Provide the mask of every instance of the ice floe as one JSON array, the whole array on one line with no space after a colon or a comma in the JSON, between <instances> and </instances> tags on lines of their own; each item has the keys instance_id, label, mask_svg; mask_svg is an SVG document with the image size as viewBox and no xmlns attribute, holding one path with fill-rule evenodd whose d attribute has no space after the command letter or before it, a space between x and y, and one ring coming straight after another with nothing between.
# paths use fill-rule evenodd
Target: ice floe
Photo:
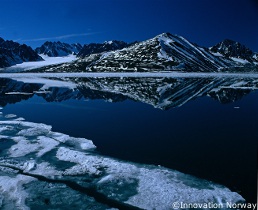
<instances>
[{"instance_id":1,"label":"ice floe","mask_svg":"<svg viewBox=\"0 0 258 210\"><path fill-rule=\"evenodd\" d=\"M6 118L15 118L17 116L13 114L9 114L4 117Z\"/></svg>"},{"instance_id":2,"label":"ice floe","mask_svg":"<svg viewBox=\"0 0 258 210\"><path fill-rule=\"evenodd\" d=\"M119 160L99 154L94 152L95 146L92 141L84 138L77 138L64 134L52 131L52 127L41 123L35 123L18 120L20 118L3 118L0 122L0 134L12 142L8 147L0 152L2 155L0 159L0 208L5 209L15 209L14 206L18 209L30 209L32 204L34 205L36 201L28 197L35 197L35 192L40 193L40 189L50 194L54 192L55 201L43 202L37 203L38 207L43 208L51 208L58 204L55 202L63 195L60 189L67 191L66 197L68 203L84 206L99 205L109 206L114 208L125 205L146 209L172 209L173 202L206 203L244 202L244 199L237 193L231 191L226 187L173 170L158 166L139 164ZM52 187L46 188L47 183ZM83 201L82 197L85 197L87 201ZM80 198L80 202L75 197ZM102 207L97 209L107 209Z\"/></svg>"},{"instance_id":3,"label":"ice floe","mask_svg":"<svg viewBox=\"0 0 258 210\"><path fill-rule=\"evenodd\" d=\"M25 199L30 195L23 189L23 185L32 181L36 179L33 178L28 176L20 175L14 176L16 177L1 176L0 181L0 208L4 210L17 209L28 210L30 209L25 203Z\"/></svg>"}]
</instances>

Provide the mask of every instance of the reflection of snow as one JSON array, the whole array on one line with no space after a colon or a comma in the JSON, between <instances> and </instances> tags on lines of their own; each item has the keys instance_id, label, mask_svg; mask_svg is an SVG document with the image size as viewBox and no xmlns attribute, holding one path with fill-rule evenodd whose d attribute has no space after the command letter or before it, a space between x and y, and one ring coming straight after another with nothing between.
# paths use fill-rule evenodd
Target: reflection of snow
<instances>
[{"instance_id":1,"label":"reflection of snow","mask_svg":"<svg viewBox=\"0 0 258 210\"><path fill-rule=\"evenodd\" d=\"M73 82L69 82L58 80L49 79L38 77L22 77L20 78L15 78L15 80L20 81L25 83L40 84L44 84L44 86L39 90L43 91L46 90L50 87L66 87L72 89L76 88L76 86Z\"/></svg>"},{"instance_id":2,"label":"reflection of snow","mask_svg":"<svg viewBox=\"0 0 258 210\"><path fill-rule=\"evenodd\" d=\"M11 143L6 149L0 151L1 155L0 166L0 199L4 199L9 202L26 209L24 200L28 197L34 196L34 193L30 195L30 192L40 191L43 182L30 177L30 176L39 175L52 180L68 180L83 187L89 183L100 193L113 200L146 209L171 209L172 202L179 201L190 203L227 202L233 202L244 201L242 197L236 193L231 191L225 187L172 170L161 167L138 164L117 160L94 153L95 147L91 141L83 138L75 138L61 133L53 132L50 126L44 124L28 122L22 120L2 118L0 122L0 134ZM51 187L46 189L48 193L58 196L55 192L60 188L59 183L52 183ZM71 204L77 192L70 190L67 198ZM25 172L27 176L21 175L17 175L15 168ZM76 200L81 205L87 206L84 201ZM25 188L22 187L26 183L32 183ZM14 190L10 190L10 184L5 183L10 182ZM62 190L66 190L68 187L64 185ZM92 199L88 202L97 203L97 202ZM41 207L45 207L43 202ZM84 182L87 177L87 183Z\"/></svg>"},{"instance_id":3,"label":"reflection of snow","mask_svg":"<svg viewBox=\"0 0 258 210\"><path fill-rule=\"evenodd\" d=\"M9 95L30 95L34 93L19 92L8 92L4 94Z\"/></svg>"}]
</instances>

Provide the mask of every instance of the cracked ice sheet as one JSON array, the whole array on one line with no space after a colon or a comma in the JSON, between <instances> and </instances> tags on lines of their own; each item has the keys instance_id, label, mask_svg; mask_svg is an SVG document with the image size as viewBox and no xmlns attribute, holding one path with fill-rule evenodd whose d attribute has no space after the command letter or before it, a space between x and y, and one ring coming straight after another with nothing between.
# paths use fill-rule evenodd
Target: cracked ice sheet
<instances>
[{"instance_id":1,"label":"cracked ice sheet","mask_svg":"<svg viewBox=\"0 0 258 210\"><path fill-rule=\"evenodd\" d=\"M99 180L97 184L100 191L115 199L121 197L120 193L125 193L130 194L124 186L132 184L134 179L137 183L137 193L129 198L126 203L145 209L171 209L173 202L177 201L187 203L206 203L210 202L222 204L226 201L234 203L235 202L243 201L242 197L236 193L231 191L225 187L213 183L208 181L199 179L179 172L161 167L151 166L124 162L109 158L89 155L84 153L61 147L58 149L57 156L60 160L77 163L77 165L67 170L67 174L73 175L77 175L81 173L89 172L97 175L101 174L100 168L105 168L105 175ZM109 185L111 183L118 184L105 190L105 185ZM116 189L120 187L120 191Z\"/></svg>"},{"instance_id":2,"label":"cracked ice sheet","mask_svg":"<svg viewBox=\"0 0 258 210\"><path fill-rule=\"evenodd\" d=\"M27 176L22 175L18 175L15 177L1 176L0 181L0 208L4 210L15 209L29 210L30 209L25 203L25 199L29 197L29 194L23 189L23 185L35 180L34 178ZM7 196L9 201L7 204L6 199Z\"/></svg>"},{"instance_id":3,"label":"cracked ice sheet","mask_svg":"<svg viewBox=\"0 0 258 210\"><path fill-rule=\"evenodd\" d=\"M96 154L92 151L95 147L91 140L80 138L74 138L62 133L53 132L51 126L43 124L4 118L6 119L0 121L0 127L5 128L0 131L0 135L4 135L8 139L13 142L11 146L0 153L2 157L0 161L0 180L5 180L0 182L1 200L8 200L18 206L23 206L23 209L29 208L24 202L28 196L28 192L23 185L36 180L30 176L18 175L15 173L3 171L4 166L14 166L27 173L41 175L47 177L62 179L67 179L76 183L82 177L89 177L99 192L113 199L146 209L171 209L172 202L179 201L193 203L200 203L243 202L244 200L240 195L223 186L169 169L161 167L155 166L132 163L118 160ZM13 186L14 190L10 190L10 186ZM5 175L10 173L10 177ZM35 183L34 187L38 187ZM12 183L7 185L5 183Z\"/></svg>"}]
</instances>

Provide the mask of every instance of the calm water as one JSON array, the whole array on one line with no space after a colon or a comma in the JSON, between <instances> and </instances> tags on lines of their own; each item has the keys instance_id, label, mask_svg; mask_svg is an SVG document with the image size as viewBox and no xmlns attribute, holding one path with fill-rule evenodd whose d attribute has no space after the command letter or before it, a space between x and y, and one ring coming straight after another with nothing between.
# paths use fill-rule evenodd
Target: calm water
<instances>
[{"instance_id":1,"label":"calm water","mask_svg":"<svg viewBox=\"0 0 258 210\"><path fill-rule=\"evenodd\" d=\"M257 161L258 117L258 91L224 89L218 94L210 88L204 93L191 97L203 87L195 84L199 81L194 80L186 85L190 92L178 93L184 88L179 88L177 92L172 92L177 87L164 88L156 102L151 90L142 88L142 83L151 88L150 82L135 82L138 86L127 90L127 94L121 95L121 87L113 86L119 88L116 95L113 90L112 95L107 95L107 91L96 90L95 85L93 93L90 88L80 87L79 92L74 95L68 89L53 88L50 93L40 93L32 95L7 95L1 99L4 106L3 114L15 114L32 122L41 122L52 126L53 130L77 137L84 137L92 140L97 147L97 151L105 155L121 159L142 163L160 165L202 178L217 182L226 186L242 195L248 201L256 202ZM169 99L172 94L176 105L171 104L161 109L153 106L160 107L162 97ZM22 88L21 92L29 91L39 88L30 85ZM92 79L84 83L96 84L96 80ZM106 84L112 84L109 80L101 83ZM187 81L179 81L178 85L183 84ZM184 103L178 103L184 96ZM212 82L205 80L205 84ZM178 83L173 80L171 84ZM126 78L122 82L126 83ZM170 82L166 80L166 85Z\"/></svg>"}]
</instances>

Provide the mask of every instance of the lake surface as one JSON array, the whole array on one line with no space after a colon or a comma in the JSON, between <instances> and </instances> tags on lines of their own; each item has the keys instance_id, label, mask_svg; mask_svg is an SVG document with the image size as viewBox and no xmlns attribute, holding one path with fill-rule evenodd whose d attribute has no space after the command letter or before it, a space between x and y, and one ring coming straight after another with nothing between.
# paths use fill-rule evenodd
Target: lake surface
<instances>
[{"instance_id":1,"label":"lake surface","mask_svg":"<svg viewBox=\"0 0 258 210\"><path fill-rule=\"evenodd\" d=\"M41 123L52 126L52 131L70 135L74 137L90 139L97 147L94 153L119 160L164 167L223 185L238 193L248 202L256 202L257 165L258 113L258 82L256 78L236 78L231 78L75 78L55 79L57 85L45 81L35 82L20 79L19 81L6 78L0 79L1 89L0 96L3 116L14 114L30 122ZM67 85L70 81L74 85Z\"/></svg>"}]
</instances>

